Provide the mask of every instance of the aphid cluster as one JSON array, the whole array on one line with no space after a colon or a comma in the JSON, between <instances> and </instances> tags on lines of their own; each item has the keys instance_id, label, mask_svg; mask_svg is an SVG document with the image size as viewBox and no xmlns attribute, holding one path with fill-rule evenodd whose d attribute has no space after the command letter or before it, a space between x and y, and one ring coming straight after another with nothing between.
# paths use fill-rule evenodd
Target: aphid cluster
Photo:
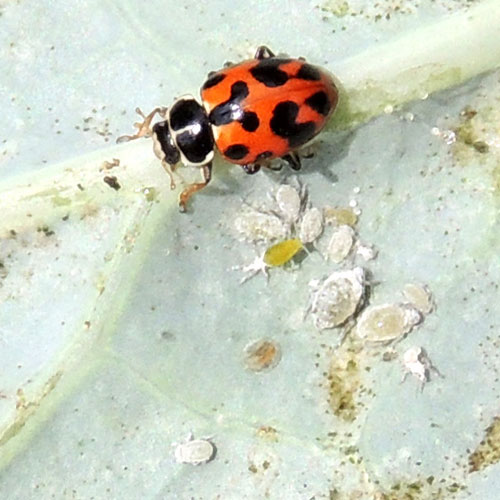
<instances>
[{"instance_id":1,"label":"aphid cluster","mask_svg":"<svg viewBox=\"0 0 500 500\"><path fill-rule=\"evenodd\" d=\"M355 332L356 336L366 344L372 345L395 344L407 336L413 329L424 321L426 315L432 312L434 308L434 300L427 286L415 284L406 284L402 293L407 302L399 303L390 303L368 306L360 315L357 321ZM404 372L402 382L410 374L419 380L422 389L431 377L431 373L441 376L440 372L432 363L424 347L412 347L403 352L401 362ZM389 361L399 357L397 351L392 350L385 353L383 359Z\"/></svg>"},{"instance_id":2,"label":"aphid cluster","mask_svg":"<svg viewBox=\"0 0 500 500\"><path fill-rule=\"evenodd\" d=\"M300 229L306 211L307 193L305 188L299 184L296 188L289 184L281 184L274 193L269 193L267 203L263 203L258 207L245 203L241 211L234 220L234 227L236 231L236 239L254 244L268 246L279 241L292 238L294 236L299 237Z\"/></svg>"},{"instance_id":3,"label":"aphid cluster","mask_svg":"<svg viewBox=\"0 0 500 500\"><path fill-rule=\"evenodd\" d=\"M267 205L262 202L258 207L245 203L243 210L234 220L235 238L258 249L259 256L248 265L237 267L245 272L242 283L260 271L268 277L270 268L282 266L291 262L297 254L304 251L308 254L316 250L322 257L322 261L331 268L329 273L309 281L309 298L303 318L310 317L315 328L320 331L335 330L340 334L335 337L341 341L349 331L354 342L368 349L372 346L393 345L405 338L415 328L420 325L435 306L430 292L426 286L408 283L403 289L403 300L379 304L370 302L368 291L373 289L373 280L364 268L356 264L360 258L364 263L377 257L377 252L371 245L360 241L355 229L360 211L356 210L357 202L352 200L349 207L338 207L326 206L321 209L312 205L305 185L286 183L280 185L268 196ZM404 355L402 363L405 371L424 383L428 381L430 372L437 372L422 348L417 354L411 350ZM393 351L394 356L383 358L387 360L399 357L397 351Z\"/></svg>"},{"instance_id":4,"label":"aphid cluster","mask_svg":"<svg viewBox=\"0 0 500 500\"><path fill-rule=\"evenodd\" d=\"M247 275L242 279L243 283L260 272L268 277L268 268L282 266L288 263L302 250L308 253L317 249L325 260L340 264L350 255L362 253L353 250L362 244L357 241L355 230L348 224L356 224L357 217L351 209L326 207L321 209L312 205L308 200L308 195L306 187L299 184L295 187L286 183L278 186L276 190L268 196L267 204L256 207L246 203L234 220L235 236L238 240L252 244L257 250L258 255L250 264L234 267L243 271ZM372 250L372 256L361 255L366 260L377 255L369 246L361 248Z\"/></svg>"},{"instance_id":5,"label":"aphid cluster","mask_svg":"<svg viewBox=\"0 0 500 500\"><path fill-rule=\"evenodd\" d=\"M318 209L306 206L307 194L305 188L299 185L297 189L289 184L281 184L270 197L270 205L257 208L250 205L245 205L243 211L234 219L234 227L237 239L251 243L257 249L258 255L250 264L236 268L242 270L247 275L242 279L242 283L261 272L267 277L269 268L282 266L288 263L300 252L305 249L306 245L313 242L321 234L323 227L322 215Z\"/></svg>"}]
</instances>

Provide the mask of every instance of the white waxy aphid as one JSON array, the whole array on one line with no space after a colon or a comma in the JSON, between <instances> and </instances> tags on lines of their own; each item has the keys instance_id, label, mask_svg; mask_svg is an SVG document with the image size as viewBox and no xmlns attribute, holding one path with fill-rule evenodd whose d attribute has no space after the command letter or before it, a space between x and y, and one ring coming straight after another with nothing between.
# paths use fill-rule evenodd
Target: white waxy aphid
<instances>
[{"instance_id":1,"label":"white waxy aphid","mask_svg":"<svg viewBox=\"0 0 500 500\"><path fill-rule=\"evenodd\" d=\"M341 225L335 228L326 248L326 253L325 257L329 260L338 263L342 262L349 254L353 246L355 234L353 229L347 225Z\"/></svg>"},{"instance_id":2,"label":"white waxy aphid","mask_svg":"<svg viewBox=\"0 0 500 500\"><path fill-rule=\"evenodd\" d=\"M278 188L275 198L278 208L284 219L288 222L295 222L298 218L300 214L302 203L301 197L298 191L290 185L284 184Z\"/></svg>"},{"instance_id":3,"label":"white waxy aphid","mask_svg":"<svg viewBox=\"0 0 500 500\"><path fill-rule=\"evenodd\" d=\"M415 284L406 284L403 290L403 294L407 301L413 305L416 308L423 314L429 314L434 308L434 303L432 295L430 291L427 286L423 285Z\"/></svg>"},{"instance_id":4,"label":"white waxy aphid","mask_svg":"<svg viewBox=\"0 0 500 500\"><path fill-rule=\"evenodd\" d=\"M356 241L355 249L356 255L358 255L365 261L369 261L375 259L377 256L378 252L374 247L370 245L364 244L358 241L357 243Z\"/></svg>"},{"instance_id":5,"label":"white waxy aphid","mask_svg":"<svg viewBox=\"0 0 500 500\"><path fill-rule=\"evenodd\" d=\"M365 277L363 268L358 267L351 270L334 272L324 280L314 280L310 282L311 292L310 303L308 308L306 314L310 312L315 326L320 330L333 328L341 325L347 321L357 310L361 303L364 296L365 284Z\"/></svg>"},{"instance_id":6,"label":"white waxy aphid","mask_svg":"<svg viewBox=\"0 0 500 500\"><path fill-rule=\"evenodd\" d=\"M299 238L302 242L304 244L312 243L322 234L324 226L322 212L318 208L312 207L305 211L300 222L299 234Z\"/></svg>"},{"instance_id":7,"label":"white waxy aphid","mask_svg":"<svg viewBox=\"0 0 500 500\"><path fill-rule=\"evenodd\" d=\"M190 434L185 442L177 445L174 452L175 459L177 463L181 463L195 465L200 465L206 463L214 458L216 450L214 444L208 439L194 439L192 434Z\"/></svg>"},{"instance_id":8,"label":"white waxy aphid","mask_svg":"<svg viewBox=\"0 0 500 500\"><path fill-rule=\"evenodd\" d=\"M274 240L286 239L288 231L286 224L276 215L262 212L255 210L242 213L235 218L234 222L234 226L238 235L239 239L248 241L254 243L259 242L263 242L267 243Z\"/></svg>"},{"instance_id":9,"label":"white waxy aphid","mask_svg":"<svg viewBox=\"0 0 500 500\"><path fill-rule=\"evenodd\" d=\"M270 266L264 261L265 253L261 254L263 255L256 256L254 260L247 265L239 266L234 266L230 269L235 270L241 270L245 275L240 281L240 285L246 282L257 275L257 274L262 273L269 280L269 275L268 270Z\"/></svg>"},{"instance_id":10,"label":"white waxy aphid","mask_svg":"<svg viewBox=\"0 0 500 500\"><path fill-rule=\"evenodd\" d=\"M422 347L410 347L403 355L402 364L403 362L404 373L402 379L403 383L406 377L410 374L419 380L421 384L421 389L423 390L424 385L429 381L431 372L434 372L436 375L441 376L439 370L433 365L426 352Z\"/></svg>"},{"instance_id":11,"label":"white waxy aphid","mask_svg":"<svg viewBox=\"0 0 500 500\"><path fill-rule=\"evenodd\" d=\"M381 305L371 306L364 310L357 323L356 329L356 333L358 337L368 342L381 343L387 343L403 337L413 329L413 327L420 323L422 319L420 312L412 306L408 304L383 304Z\"/></svg>"}]
</instances>

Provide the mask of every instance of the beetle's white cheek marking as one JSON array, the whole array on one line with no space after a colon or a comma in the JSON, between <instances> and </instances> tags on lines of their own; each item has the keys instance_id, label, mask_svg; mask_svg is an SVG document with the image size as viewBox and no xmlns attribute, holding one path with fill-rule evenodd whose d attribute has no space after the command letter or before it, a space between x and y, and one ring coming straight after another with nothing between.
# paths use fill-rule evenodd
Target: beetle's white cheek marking
<instances>
[{"instance_id":1,"label":"beetle's white cheek marking","mask_svg":"<svg viewBox=\"0 0 500 500\"><path fill-rule=\"evenodd\" d=\"M213 150L208 154L205 157L202 161L198 163L194 163L188 160L184 155L180 149L179 150L180 155L181 159L181 162L184 166L199 167L206 165L213 160L214 155L214 151Z\"/></svg>"},{"instance_id":2,"label":"beetle's white cheek marking","mask_svg":"<svg viewBox=\"0 0 500 500\"><path fill-rule=\"evenodd\" d=\"M220 127L219 127L212 125L211 126L212 132L214 139L215 144L216 144L220 135Z\"/></svg>"},{"instance_id":3,"label":"beetle's white cheek marking","mask_svg":"<svg viewBox=\"0 0 500 500\"><path fill-rule=\"evenodd\" d=\"M165 153L164 153L160 143L157 138L156 134L153 134L152 139L153 137L153 150L158 159L162 160L162 162L165 158Z\"/></svg>"}]
</instances>

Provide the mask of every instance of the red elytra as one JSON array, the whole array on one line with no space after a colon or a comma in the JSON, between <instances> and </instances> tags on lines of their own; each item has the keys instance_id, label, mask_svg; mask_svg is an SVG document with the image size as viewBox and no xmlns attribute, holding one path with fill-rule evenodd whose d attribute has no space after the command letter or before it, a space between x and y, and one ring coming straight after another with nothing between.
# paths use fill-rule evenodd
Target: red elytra
<instances>
[{"instance_id":1,"label":"red elytra","mask_svg":"<svg viewBox=\"0 0 500 500\"><path fill-rule=\"evenodd\" d=\"M267 58L267 59L246 61L215 73L205 83L201 90L201 99L210 121L216 145L227 161L242 165L255 163L263 159L271 159L284 156L308 142L322 129L336 107L338 100L338 91L330 75L323 70L298 59Z\"/></svg>"}]
</instances>

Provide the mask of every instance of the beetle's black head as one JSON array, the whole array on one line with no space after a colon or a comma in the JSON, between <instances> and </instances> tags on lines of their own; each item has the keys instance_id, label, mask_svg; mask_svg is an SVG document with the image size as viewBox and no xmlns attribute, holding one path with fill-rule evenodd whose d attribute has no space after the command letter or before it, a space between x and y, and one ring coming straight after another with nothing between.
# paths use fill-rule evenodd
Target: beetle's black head
<instances>
[{"instance_id":1,"label":"beetle's black head","mask_svg":"<svg viewBox=\"0 0 500 500\"><path fill-rule=\"evenodd\" d=\"M167 120L156 123L152 128L153 148L155 153L160 160L164 161L170 165L176 165L180 160L180 153L172 138Z\"/></svg>"}]
</instances>

